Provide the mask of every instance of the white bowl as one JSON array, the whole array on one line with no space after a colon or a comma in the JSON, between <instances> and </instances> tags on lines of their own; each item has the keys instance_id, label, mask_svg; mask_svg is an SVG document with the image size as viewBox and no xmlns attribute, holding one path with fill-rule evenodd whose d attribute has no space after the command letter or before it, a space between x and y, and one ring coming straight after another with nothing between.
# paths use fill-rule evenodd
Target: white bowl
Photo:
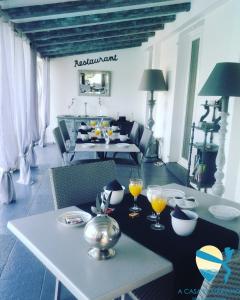
<instances>
[{"instance_id":1,"label":"white bowl","mask_svg":"<svg viewBox=\"0 0 240 300\"><path fill-rule=\"evenodd\" d=\"M86 125L82 125L81 124L80 129L85 130L89 129L88 128L88 126Z\"/></svg>"},{"instance_id":2,"label":"white bowl","mask_svg":"<svg viewBox=\"0 0 240 300\"><path fill-rule=\"evenodd\" d=\"M89 135L87 134L81 134L81 138L84 142L85 141L89 140Z\"/></svg>"},{"instance_id":3,"label":"white bowl","mask_svg":"<svg viewBox=\"0 0 240 300\"><path fill-rule=\"evenodd\" d=\"M192 211L188 210L181 210L192 219L188 220L185 220L179 219L173 216L174 211L171 212L171 221L173 229L177 235L182 236L187 236L191 234L194 230L196 226L198 218L198 214Z\"/></svg>"},{"instance_id":4,"label":"white bowl","mask_svg":"<svg viewBox=\"0 0 240 300\"><path fill-rule=\"evenodd\" d=\"M117 126L113 125L112 127L111 125L111 129L114 131L118 130L120 128Z\"/></svg>"},{"instance_id":5,"label":"white bowl","mask_svg":"<svg viewBox=\"0 0 240 300\"><path fill-rule=\"evenodd\" d=\"M111 199L110 200L110 204L114 205L118 204L122 201L124 194L125 188L126 187L122 186L122 190L112 191ZM108 197L108 195L109 195L111 191L106 189L106 187L104 187L104 192L106 197Z\"/></svg>"},{"instance_id":6,"label":"white bowl","mask_svg":"<svg viewBox=\"0 0 240 300\"><path fill-rule=\"evenodd\" d=\"M239 217L240 216L240 212L237 208L229 206L223 205L212 205L214 206L210 206L208 210L215 218L222 220L229 221Z\"/></svg>"},{"instance_id":7,"label":"white bowl","mask_svg":"<svg viewBox=\"0 0 240 300\"><path fill-rule=\"evenodd\" d=\"M114 140L118 138L118 133L117 132L113 132L110 138L112 139L110 140Z\"/></svg>"},{"instance_id":8,"label":"white bowl","mask_svg":"<svg viewBox=\"0 0 240 300\"><path fill-rule=\"evenodd\" d=\"M120 141L124 141L122 142L127 141L128 137L127 135L119 135L119 137Z\"/></svg>"}]
</instances>

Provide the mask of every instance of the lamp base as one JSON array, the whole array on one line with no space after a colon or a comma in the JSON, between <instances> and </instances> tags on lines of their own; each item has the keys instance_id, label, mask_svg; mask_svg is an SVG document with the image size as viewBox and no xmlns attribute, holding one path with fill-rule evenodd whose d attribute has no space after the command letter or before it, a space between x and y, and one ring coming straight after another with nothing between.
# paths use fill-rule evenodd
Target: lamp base
<instances>
[{"instance_id":1,"label":"lamp base","mask_svg":"<svg viewBox=\"0 0 240 300\"><path fill-rule=\"evenodd\" d=\"M158 157L158 144L155 138L152 137L152 139L149 146L145 156L143 158L143 162L148 162L146 163L155 162L159 160Z\"/></svg>"}]
</instances>

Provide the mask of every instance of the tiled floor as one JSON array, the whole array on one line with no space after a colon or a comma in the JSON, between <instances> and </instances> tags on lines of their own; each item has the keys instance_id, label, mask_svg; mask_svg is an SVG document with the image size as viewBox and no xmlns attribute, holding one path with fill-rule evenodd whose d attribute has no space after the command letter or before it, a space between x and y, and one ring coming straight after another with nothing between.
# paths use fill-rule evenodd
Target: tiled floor
<instances>
[{"instance_id":1,"label":"tiled floor","mask_svg":"<svg viewBox=\"0 0 240 300\"><path fill-rule=\"evenodd\" d=\"M38 162L39 167L32 169L34 183L30 186L24 186L17 183L18 173L13 174L17 196L17 200L14 204L0 206L0 300L50 300L54 298L54 286L55 282L54 278L32 254L9 232L6 226L8 221L13 219L48 211L53 209L53 203L51 190L48 173L49 167L57 166L61 165L61 160L59 156L55 145L49 145L45 148L37 148ZM175 177L166 170L165 166L159 167L152 164L143 164L142 173L145 185L152 184L165 184L173 182L180 183ZM129 167L123 166L117 166L118 180L127 187L129 178L130 171ZM62 295L61 299L67 300L74 299L67 290L64 289Z\"/></svg>"}]
</instances>

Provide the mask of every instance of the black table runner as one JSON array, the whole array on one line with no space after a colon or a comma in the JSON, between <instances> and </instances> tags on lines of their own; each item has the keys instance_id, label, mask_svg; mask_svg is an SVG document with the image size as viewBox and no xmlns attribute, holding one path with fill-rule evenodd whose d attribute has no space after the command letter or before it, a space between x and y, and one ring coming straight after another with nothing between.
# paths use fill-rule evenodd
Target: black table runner
<instances>
[{"instance_id":1,"label":"black table runner","mask_svg":"<svg viewBox=\"0 0 240 300\"><path fill-rule=\"evenodd\" d=\"M150 204L146 197L140 195L138 199L138 205L143 209L137 217L133 218L129 217L129 209L133 204L133 197L127 193L120 205L116 206L114 211L110 215L118 221L122 232L146 247L169 260L173 263L175 282L175 299L192 299L197 296L191 293L186 295L186 290L192 290L200 288L203 280L202 276L198 270L195 261L196 251L206 245L212 245L218 247L222 252L226 246L237 249L239 237L236 233L223 227L213 224L202 219L199 219L195 230L193 234L187 237L181 237L175 234L171 225L171 218L170 213L172 209L168 207L161 213L160 223L165 224L165 230L161 231L155 231L150 228L151 222L145 218L152 212ZM79 206L80 208L90 212L90 204Z\"/></svg>"}]
</instances>

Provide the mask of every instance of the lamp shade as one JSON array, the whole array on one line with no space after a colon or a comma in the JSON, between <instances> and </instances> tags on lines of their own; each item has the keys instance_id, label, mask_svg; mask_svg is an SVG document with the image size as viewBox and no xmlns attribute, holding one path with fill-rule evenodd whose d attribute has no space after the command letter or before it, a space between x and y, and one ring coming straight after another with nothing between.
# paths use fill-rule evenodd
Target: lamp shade
<instances>
[{"instance_id":1,"label":"lamp shade","mask_svg":"<svg viewBox=\"0 0 240 300\"><path fill-rule=\"evenodd\" d=\"M202 88L199 93L200 96L236 96L236 97L240 96L240 63L225 62L223 63L217 63L207 80Z\"/></svg>"},{"instance_id":2,"label":"lamp shade","mask_svg":"<svg viewBox=\"0 0 240 300\"><path fill-rule=\"evenodd\" d=\"M162 70L154 69L147 69L146 71L145 69L142 77L141 82L139 89L145 91L155 91L160 90L158 91L163 91L167 90L167 87L164 79Z\"/></svg>"}]
</instances>

